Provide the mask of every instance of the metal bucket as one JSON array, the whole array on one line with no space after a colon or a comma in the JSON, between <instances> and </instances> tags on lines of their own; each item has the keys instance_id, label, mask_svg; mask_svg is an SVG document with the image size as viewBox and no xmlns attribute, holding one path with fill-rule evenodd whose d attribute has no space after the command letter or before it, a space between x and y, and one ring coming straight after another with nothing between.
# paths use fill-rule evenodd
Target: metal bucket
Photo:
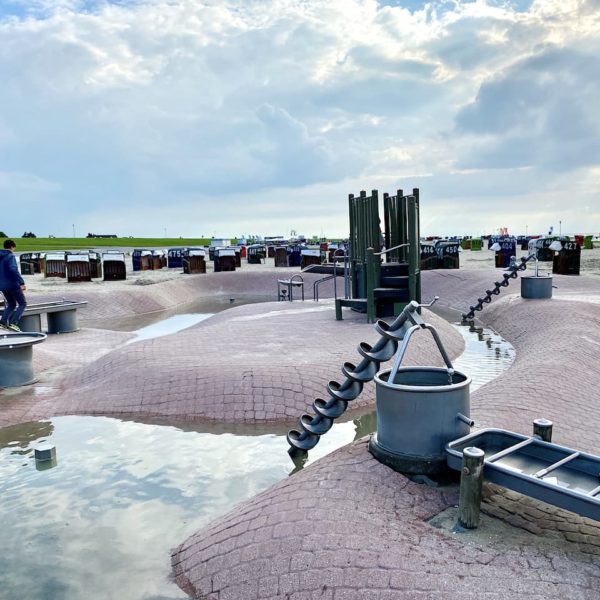
<instances>
[{"instance_id":1,"label":"metal bucket","mask_svg":"<svg viewBox=\"0 0 600 600\"><path fill-rule=\"evenodd\" d=\"M436 367L399 367L393 383L389 382L390 369L381 371L374 378L376 386L377 432L371 439L369 447L372 454L379 460L399 472L428 474L442 472L446 467L445 445L449 442L468 434L472 425L470 418L470 377L460 372Z\"/></svg>"},{"instance_id":2,"label":"metal bucket","mask_svg":"<svg viewBox=\"0 0 600 600\"><path fill-rule=\"evenodd\" d=\"M552 286L553 280L552 275L540 275L536 276L525 276L521 277L521 297L527 299L547 299L552 298Z\"/></svg>"}]
</instances>

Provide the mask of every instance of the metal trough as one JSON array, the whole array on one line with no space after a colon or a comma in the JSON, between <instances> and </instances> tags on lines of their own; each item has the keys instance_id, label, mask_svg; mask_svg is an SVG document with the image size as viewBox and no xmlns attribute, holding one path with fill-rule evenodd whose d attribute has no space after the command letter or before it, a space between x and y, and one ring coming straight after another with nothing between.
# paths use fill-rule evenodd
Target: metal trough
<instances>
[{"instance_id":1,"label":"metal trough","mask_svg":"<svg viewBox=\"0 0 600 600\"><path fill-rule=\"evenodd\" d=\"M36 381L33 370L33 355L32 346L42 342L46 339L46 335L42 333L7 333L5 334L0 334L0 388L21 386L30 384Z\"/></svg>"},{"instance_id":2,"label":"metal trough","mask_svg":"<svg viewBox=\"0 0 600 600\"><path fill-rule=\"evenodd\" d=\"M462 465L462 456L465 449L471 447L480 448L484 453L484 478L499 485L587 517L600 521L600 457L541 440L538 436L527 436L501 429L490 428L478 431L448 443L446 447L447 464L450 468L461 471Z\"/></svg>"}]
</instances>

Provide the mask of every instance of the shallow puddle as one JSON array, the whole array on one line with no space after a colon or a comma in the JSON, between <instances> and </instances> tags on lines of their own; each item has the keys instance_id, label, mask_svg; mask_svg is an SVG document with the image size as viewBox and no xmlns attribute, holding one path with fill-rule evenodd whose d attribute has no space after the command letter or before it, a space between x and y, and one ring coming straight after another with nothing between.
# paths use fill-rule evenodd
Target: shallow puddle
<instances>
[{"instance_id":1,"label":"shallow puddle","mask_svg":"<svg viewBox=\"0 0 600 600\"><path fill-rule=\"evenodd\" d=\"M295 468L287 455L286 426L218 425L178 426L140 423L109 418L69 416L0 429L0 491L2 520L0 530L0 598L26 600L105 600L109 599L146 600L173 600L187 597L170 579L170 550L216 517L289 475ZM490 331L457 326L466 341L466 351L455 363L455 367L473 376L472 390L496 376L510 365L515 356L512 347ZM372 411L335 424L310 454L309 462L373 431L377 422ZM57 465L36 463L32 449L46 440L56 446Z\"/></svg>"},{"instance_id":2,"label":"shallow puddle","mask_svg":"<svg viewBox=\"0 0 600 600\"><path fill-rule=\"evenodd\" d=\"M194 313L196 314L177 314L152 324L148 325L137 330L131 332L136 336L125 344L125 345L144 340L147 340L175 333L191 327L204 320L212 316L212 314Z\"/></svg>"}]
</instances>

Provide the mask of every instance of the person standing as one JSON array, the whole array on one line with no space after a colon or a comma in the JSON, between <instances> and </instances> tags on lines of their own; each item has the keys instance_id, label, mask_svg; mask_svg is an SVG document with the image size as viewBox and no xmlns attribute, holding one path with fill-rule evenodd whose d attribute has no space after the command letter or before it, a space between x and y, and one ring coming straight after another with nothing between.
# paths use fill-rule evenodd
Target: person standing
<instances>
[{"instance_id":1,"label":"person standing","mask_svg":"<svg viewBox=\"0 0 600 600\"><path fill-rule=\"evenodd\" d=\"M7 239L3 245L4 249L0 251L0 290L4 296L5 300L5 306L0 319L0 327L19 332L20 328L17 325L27 305L24 293L26 286L24 281L19 272L14 252L16 245L13 240Z\"/></svg>"}]
</instances>

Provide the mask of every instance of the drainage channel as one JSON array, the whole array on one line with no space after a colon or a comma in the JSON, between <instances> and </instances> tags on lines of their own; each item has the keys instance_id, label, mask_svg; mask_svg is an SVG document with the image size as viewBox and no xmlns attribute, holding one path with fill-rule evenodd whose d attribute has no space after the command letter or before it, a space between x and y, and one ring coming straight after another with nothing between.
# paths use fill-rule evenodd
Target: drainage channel
<instances>
[{"instance_id":1,"label":"drainage channel","mask_svg":"<svg viewBox=\"0 0 600 600\"><path fill-rule=\"evenodd\" d=\"M286 425L275 430L261 427L223 425L204 431L100 417L67 416L0 429L0 492L3 520L0 530L0 588L2 597L26 599L97 600L124 598L131 600L171 600L188 598L170 578L169 550L236 504L285 478L293 470L287 454ZM489 330L456 326L466 341L466 351L455 363L455 367L472 375L474 390L509 367L515 355L511 346ZM376 423L373 411L335 425L310 455L310 462L372 431ZM56 446L57 464L35 463L33 448L45 440Z\"/></svg>"}]
</instances>

